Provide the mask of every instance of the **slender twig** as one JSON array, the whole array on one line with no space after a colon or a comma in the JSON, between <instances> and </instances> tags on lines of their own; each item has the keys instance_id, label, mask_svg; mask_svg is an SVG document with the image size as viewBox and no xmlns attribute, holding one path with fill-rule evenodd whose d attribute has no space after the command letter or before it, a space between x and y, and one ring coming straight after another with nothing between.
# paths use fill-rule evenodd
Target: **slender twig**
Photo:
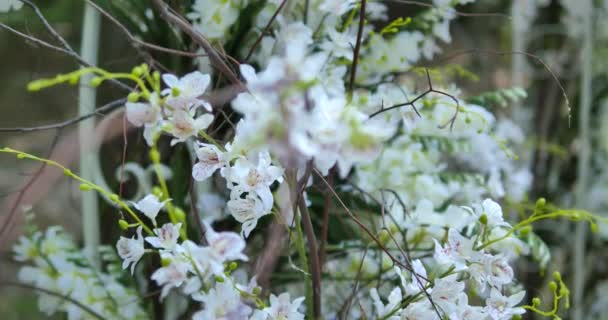
<instances>
[{"instance_id":1,"label":"slender twig","mask_svg":"<svg viewBox=\"0 0 608 320\"><path fill-rule=\"evenodd\" d=\"M33 185L36 181L41 175L47 166L47 163L42 163L33 175L30 180L25 183L24 187L19 190L17 195L7 215L3 225L0 229L0 238L1 240L13 224L15 218L18 212L18 207L26 193ZM53 151L59 140L59 134L62 128L56 128L58 131L57 135L55 135L48 152L47 157L48 159L53 153Z\"/></svg>"},{"instance_id":2,"label":"slender twig","mask_svg":"<svg viewBox=\"0 0 608 320\"><path fill-rule=\"evenodd\" d=\"M213 66L218 69L220 73L224 75L230 82L240 87L244 87L236 74L230 68L219 55L215 49L204 36L193 28L191 24L178 15L170 11L168 4L164 3L163 0L151 0L160 12L161 15L168 23L176 26L185 33L206 52Z\"/></svg>"},{"instance_id":3,"label":"slender twig","mask_svg":"<svg viewBox=\"0 0 608 320\"><path fill-rule=\"evenodd\" d=\"M284 6L287 2L287 0L282 0L281 4L279 6L270 19L263 30L250 49L245 59L244 60L246 63L250 59L255 50L259 45L264 37L270 29L274 21Z\"/></svg>"},{"instance_id":4,"label":"slender twig","mask_svg":"<svg viewBox=\"0 0 608 320\"><path fill-rule=\"evenodd\" d=\"M512 16L502 13L474 13L464 12L455 10L453 11L457 16L468 17L482 17L497 18L495 17L503 18L512 19ZM431 8L438 8L433 4L420 1L402 0L384 0L387 2L392 2L396 3L413 5L422 7Z\"/></svg>"},{"instance_id":5,"label":"slender twig","mask_svg":"<svg viewBox=\"0 0 608 320\"><path fill-rule=\"evenodd\" d=\"M366 0L361 0L360 15L359 23L356 41L355 47L353 53L353 60L351 68L350 80L349 87L349 92L353 92L356 76L356 74L360 51L365 21Z\"/></svg>"},{"instance_id":6,"label":"slender twig","mask_svg":"<svg viewBox=\"0 0 608 320\"><path fill-rule=\"evenodd\" d=\"M369 119L370 119L382 113L405 106L411 106L419 117L421 116L416 107L415 108L415 103L419 100L423 98L427 95L431 93L435 93L443 95L448 97L454 101L456 105L455 112L445 124L440 124L439 127L443 128L449 125L452 130L453 126L458 115L459 114L460 106L458 99L454 96L450 94L440 90L434 89L433 87L428 69L424 69L426 70L426 76L428 85L428 89L421 93L413 99L409 101L402 103L395 104L388 107L381 106L379 110L376 111L369 115Z\"/></svg>"},{"instance_id":7,"label":"slender twig","mask_svg":"<svg viewBox=\"0 0 608 320\"><path fill-rule=\"evenodd\" d=\"M319 252L319 257L321 267L323 267L325 260L325 247L327 243L328 234L329 226L329 214L332 201L330 193L324 192L323 218L321 242ZM333 184L334 176L334 171L333 169L329 171L328 180L329 185Z\"/></svg>"},{"instance_id":8,"label":"slender twig","mask_svg":"<svg viewBox=\"0 0 608 320\"><path fill-rule=\"evenodd\" d=\"M37 131L42 131L56 129L60 129L79 123L79 122L97 115L105 115L102 113L112 111L124 105L126 101L125 98L113 101L101 107L96 109L94 112L70 119L61 122L45 125L33 127L24 127L4 128L0 128L0 133L15 132L21 133L25 133Z\"/></svg>"},{"instance_id":9,"label":"slender twig","mask_svg":"<svg viewBox=\"0 0 608 320\"><path fill-rule=\"evenodd\" d=\"M133 44L137 48L141 46L157 51L176 55L189 57L193 58L206 56L206 54L199 54L165 47L146 42L134 36L131 31L113 16L91 0L86 0L86 2L92 6L113 23L122 31Z\"/></svg>"},{"instance_id":10,"label":"slender twig","mask_svg":"<svg viewBox=\"0 0 608 320\"><path fill-rule=\"evenodd\" d=\"M314 308L313 313L315 319L320 319L321 315L321 267L319 263L319 259L317 247L316 238L312 224L310 215L307 207L304 198L300 197L298 204L302 220L302 226L308 240L307 242L309 250L310 262L310 272L312 276L313 306Z\"/></svg>"},{"instance_id":11,"label":"slender twig","mask_svg":"<svg viewBox=\"0 0 608 320\"><path fill-rule=\"evenodd\" d=\"M571 108L570 101L568 97L567 92L562 83L556 74L543 59L539 56L528 52L520 51L499 51L490 49L476 48L466 49L458 51L446 56L436 60L440 64L453 59L460 56L470 54L475 54L496 55L500 56L507 55L523 55L533 59L542 65L545 70L549 73L558 86L560 90L565 101L566 106L568 110L568 125L570 128L571 120Z\"/></svg>"},{"instance_id":12,"label":"slender twig","mask_svg":"<svg viewBox=\"0 0 608 320\"><path fill-rule=\"evenodd\" d=\"M355 216L346 205L341 198L334 189L327 181L319 171L313 168L314 173L321 179L346 212L351 219L364 231L393 262L406 270L411 272L415 272L412 268L406 265L394 256L384 245L372 232L372 231ZM426 277L421 276L422 279L429 281Z\"/></svg>"},{"instance_id":13,"label":"slender twig","mask_svg":"<svg viewBox=\"0 0 608 320\"><path fill-rule=\"evenodd\" d=\"M92 316L97 319L104 320L105 318L101 315L86 305L66 295L61 294L57 292L36 286L17 282L7 281L0 282L0 286L7 286L18 287L32 290L42 292L42 293L57 297L67 301L75 305L88 313Z\"/></svg>"}]
</instances>

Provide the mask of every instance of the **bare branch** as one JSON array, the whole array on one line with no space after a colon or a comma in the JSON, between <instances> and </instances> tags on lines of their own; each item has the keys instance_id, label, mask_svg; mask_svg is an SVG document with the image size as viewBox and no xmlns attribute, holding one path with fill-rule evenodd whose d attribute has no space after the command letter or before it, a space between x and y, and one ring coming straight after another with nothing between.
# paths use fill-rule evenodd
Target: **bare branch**
<instances>
[{"instance_id":1,"label":"bare branch","mask_svg":"<svg viewBox=\"0 0 608 320\"><path fill-rule=\"evenodd\" d=\"M4 128L0 128L0 133L17 132L21 133L25 133L37 131L42 131L56 129L61 129L77 123L86 119L99 115L104 115L103 112L110 112L124 105L127 100L124 98L117 100L113 101L95 110L95 112L87 114L77 117L60 122L52 124L45 125L33 127L26 127Z\"/></svg>"},{"instance_id":2,"label":"bare branch","mask_svg":"<svg viewBox=\"0 0 608 320\"><path fill-rule=\"evenodd\" d=\"M193 28L192 25L180 16L170 11L168 4L164 3L163 0L151 0L160 12L162 17L169 23L176 26L181 30L190 36L192 40L202 47L208 56L212 65L220 71L220 73L227 77L230 82L240 87L244 87L244 86L237 76L224 61L219 55L215 49L204 36Z\"/></svg>"},{"instance_id":3,"label":"bare branch","mask_svg":"<svg viewBox=\"0 0 608 320\"><path fill-rule=\"evenodd\" d=\"M354 88L354 83L355 83L357 67L362 39L364 26L365 22L366 0L361 0L360 16L356 42L353 54L353 60L351 70L349 88L349 92L352 92Z\"/></svg>"}]
</instances>

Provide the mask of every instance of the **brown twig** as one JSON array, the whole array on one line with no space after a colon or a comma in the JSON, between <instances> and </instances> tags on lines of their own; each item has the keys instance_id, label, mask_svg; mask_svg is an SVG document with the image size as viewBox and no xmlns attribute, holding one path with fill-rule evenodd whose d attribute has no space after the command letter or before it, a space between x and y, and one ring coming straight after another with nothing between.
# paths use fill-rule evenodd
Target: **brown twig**
<instances>
[{"instance_id":1,"label":"brown twig","mask_svg":"<svg viewBox=\"0 0 608 320\"><path fill-rule=\"evenodd\" d=\"M439 90L433 88L430 76L428 69L424 69L426 70L426 74L428 86L428 89L423 92L411 100L406 102L392 105L388 107L381 106L379 110L369 115L369 119L370 119L382 113L398 108L405 106L411 106L419 117L421 116L414 104L419 100L423 98L427 95L431 93L435 93L443 95L448 97L453 100L456 104L455 112L445 124L438 125L441 129L449 125L451 130L459 113L460 105L458 99L454 96L443 91Z\"/></svg>"},{"instance_id":2,"label":"brown twig","mask_svg":"<svg viewBox=\"0 0 608 320\"><path fill-rule=\"evenodd\" d=\"M61 129L78 123L79 122L97 115L104 115L103 112L110 112L124 105L127 100L125 98L113 101L101 107L96 109L94 112L70 119L61 122L45 125L33 127L24 127L4 128L0 128L0 133L14 132L21 133L27 133L37 131L42 131L56 129Z\"/></svg>"},{"instance_id":3,"label":"brown twig","mask_svg":"<svg viewBox=\"0 0 608 320\"><path fill-rule=\"evenodd\" d=\"M244 87L244 86L237 76L224 61L205 37L193 28L191 24L178 15L170 11L168 4L164 3L163 0L151 0L159 11L161 15L168 23L176 26L181 30L190 36L191 39L200 46L201 46L208 56L212 65L232 83L240 87Z\"/></svg>"},{"instance_id":4,"label":"brown twig","mask_svg":"<svg viewBox=\"0 0 608 320\"><path fill-rule=\"evenodd\" d=\"M320 319L321 315L321 266L320 266L316 239L309 212L303 197L300 197L298 204L302 220L302 225L304 233L306 234L310 260L310 272L312 277L313 311L314 319Z\"/></svg>"},{"instance_id":5,"label":"brown twig","mask_svg":"<svg viewBox=\"0 0 608 320\"><path fill-rule=\"evenodd\" d=\"M366 0L361 0L360 15L359 23L356 41L355 47L353 53L353 60L351 68L349 88L349 93L353 91L354 87L359 56L362 39L364 26L365 22Z\"/></svg>"},{"instance_id":6,"label":"brown twig","mask_svg":"<svg viewBox=\"0 0 608 320\"><path fill-rule=\"evenodd\" d=\"M18 287L32 290L42 292L42 293L57 297L67 301L77 306L88 313L92 316L97 319L104 320L105 318L92 309L86 305L66 295L61 294L57 292L36 286L17 282L7 281L0 282L0 286L7 286Z\"/></svg>"},{"instance_id":7,"label":"brown twig","mask_svg":"<svg viewBox=\"0 0 608 320\"><path fill-rule=\"evenodd\" d=\"M284 6L287 2L287 0L282 0L281 4L279 6L270 19L263 30L250 49L245 59L243 60L246 62L250 59L252 55L255 50L259 45L264 36L268 32L274 21Z\"/></svg>"}]
</instances>

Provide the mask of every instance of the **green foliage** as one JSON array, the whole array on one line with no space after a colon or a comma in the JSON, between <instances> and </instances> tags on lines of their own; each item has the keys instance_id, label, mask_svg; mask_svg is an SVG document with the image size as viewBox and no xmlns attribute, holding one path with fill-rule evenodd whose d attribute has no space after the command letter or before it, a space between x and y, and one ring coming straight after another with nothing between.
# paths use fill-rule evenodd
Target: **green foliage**
<instances>
[{"instance_id":1,"label":"green foliage","mask_svg":"<svg viewBox=\"0 0 608 320\"><path fill-rule=\"evenodd\" d=\"M525 90L519 87L514 87L510 88L502 89L488 92L475 96L471 97L467 99L467 103L482 105L488 107L507 107L509 103L517 102L527 97Z\"/></svg>"},{"instance_id":2,"label":"green foliage","mask_svg":"<svg viewBox=\"0 0 608 320\"><path fill-rule=\"evenodd\" d=\"M399 31L402 27L406 26L411 23L412 19L408 17L404 19L403 17L400 17L392 21L380 31L380 35L391 34L399 32Z\"/></svg>"}]
</instances>

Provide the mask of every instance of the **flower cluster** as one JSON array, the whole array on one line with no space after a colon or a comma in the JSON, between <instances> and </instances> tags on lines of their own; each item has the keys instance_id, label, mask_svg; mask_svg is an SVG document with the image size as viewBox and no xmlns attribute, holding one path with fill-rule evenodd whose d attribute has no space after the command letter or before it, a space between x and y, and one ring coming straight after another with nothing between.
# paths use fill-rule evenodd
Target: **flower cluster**
<instances>
[{"instance_id":1,"label":"flower cluster","mask_svg":"<svg viewBox=\"0 0 608 320\"><path fill-rule=\"evenodd\" d=\"M25 264L19 271L18 277L21 282L31 285L40 290L38 301L39 309L49 316L59 312L65 312L68 319L113 318L119 318L126 317L134 319L146 319L147 315L142 308L138 293L120 281L121 275L120 270L110 269L105 272L96 269L81 249L58 227L51 227L44 232L36 231L28 236L22 236L14 247L15 260ZM81 308L83 304L87 309Z\"/></svg>"},{"instance_id":2,"label":"flower cluster","mask_svg":"<svg viewBox=\"0 0 608 320\"><path fill-rule=\"evenodd\" d=\"M500 199L523 201L531 183L531 175L511 151L524 145L524 133L512 120L494 115L480 101L465 98L465 93L440 73L443 69L422 69L414 67L423 59L430 59L440 52L440 42L451 42L449 24L456 16L454 6L471 2L439 0L412 18L388 21L387 7L379 1L329 0L291 1L197 0L186 10L193 27L218 48L229 47L231 54L240 56L239 62L218 49L216 53L229 62L228 71L237 74L229 81L215 71L208 56L198 58L199 70L181 76L149 70L147 65L136 66L129 75L92 70L98 75L93 84L112 78L126 78L136 82L138 88L127 97L126 116L133 125L142 127L154 168L160 173L160 151L182 144L188 147L192 161L191 176L194 181L189 194L172 191L158 172L158 187L136 203L127 204L114 194L80 178L88 189L98 190L131 216L120 220L121 229L132 233L117 240L116 249L123 265L136 279L143 278L160 288L159 301L166 302L169 295L188 302L193 319L303 320L306 312L310 318L448 319L510 319L538 306L522 306L526 293L517 283L513 262L523 255L534 255L542 241L530 244L531 230L523 228L537 220L562 216L582 218L577 212L549 213L535 209L533 215L516 224L505 221ZM31 240L17 246L17 260L40 263L35 275L24 278L61 290L45 273L54 259L26 258L40 241ZM209 86L234 92L225 103L210 98ZM70 75L36 83L42 87L70 80L87 72L85 68ZM272 212L279 216L266 235L258 231ZM99 313L115 312L100 298ZM69 245L55 252L74 252ZM157 143L166 135L169 146ZM565 288L559 298L568 297ZM139 308L129 313L137 317ZM63 279L63 266L57 277Z\"/></svg>"}]
</instances>

